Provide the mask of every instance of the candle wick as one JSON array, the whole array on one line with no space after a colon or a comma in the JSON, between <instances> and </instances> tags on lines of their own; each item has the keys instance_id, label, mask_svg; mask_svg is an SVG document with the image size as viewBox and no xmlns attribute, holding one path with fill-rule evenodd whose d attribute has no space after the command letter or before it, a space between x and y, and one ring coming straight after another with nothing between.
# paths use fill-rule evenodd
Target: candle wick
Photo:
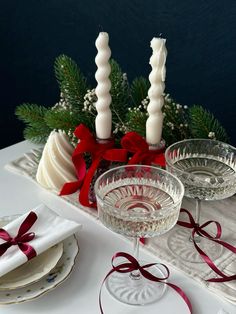
<instances>
[{"instance_id":1,"label":"candle wick","mask_svg":"<svg viewBox=\"0 0 236 314\"><path fill-rule=\"evenodd\" d=\"M159 37L162 37L162 33L159 33Z\"/></svg>"}]
</instances>

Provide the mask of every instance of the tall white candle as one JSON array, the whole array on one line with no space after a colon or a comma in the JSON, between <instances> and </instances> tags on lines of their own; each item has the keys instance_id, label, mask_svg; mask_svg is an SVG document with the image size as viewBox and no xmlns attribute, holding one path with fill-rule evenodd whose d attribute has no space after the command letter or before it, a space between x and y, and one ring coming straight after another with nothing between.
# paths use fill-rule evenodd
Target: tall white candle
<instances>
[{"instance_id":1,"label":"tall white candle","mask_svg":"<svg viewBox=\"0 0 236 314\"><path fill-rule=\"evenodd\" d=\"M150 63L152 70L149 76L149 80L151 84L149 89L148 94L150 101L147 109L149 116L146 122L146 140L148 144L155 145L160 143L162 134L163 118L162 107L164 103L164 99L163 95L165 87L165 81L166 71L165 64L166 60L167 52L165 45L166 40L161 38L153 38L151 42L151 48L153 49L153 53L150 59Z\"/></svg>"},{"instance_id":2,"label":"tall white candle","mask_svg":"<svg viewBox=\"0 0 236 314\"><path fill-rule=\"evenodd\" d=\"M109 79L110 71L111 73L111 68L109 63L109 59L111 55L111 51L108 44L109 40L108 34L104 32L100 32L98 37L95 43L98 52L95 59L95 62L97 66L97 70L95 76L97 82L97 86L95 92L98 98L96 104L97 115L95 121L96 136L100 139L107 139L111 137L112 123L112 114L110 109L111 99L110 91L111 87L111 83Z\"/></svg>"}]
</instances>

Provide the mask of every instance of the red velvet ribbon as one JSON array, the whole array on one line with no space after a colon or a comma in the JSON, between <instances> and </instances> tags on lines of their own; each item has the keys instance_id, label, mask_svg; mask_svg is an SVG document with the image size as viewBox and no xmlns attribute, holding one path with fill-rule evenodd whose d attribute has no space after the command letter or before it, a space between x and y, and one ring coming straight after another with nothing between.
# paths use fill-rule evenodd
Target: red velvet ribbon
<instances>
[{"instance_id":1,"label":"red velvet ribbon","mask_svg":"<svg viewBox=\"0 0 236 314\"><path fill-rule=\"evenodd\" d=\"M86 126L81 123L76 129L74 133L76 137L80 140L72 156L72 160L75 166L79 180L75 182L66 183L61 190L60 195L65 195L73 193L80 188L79 200L82 205L90 207L96 207L96 202L89 202L89 191L92 180L97 169L101 161L104 160L118 162L126 162L127 158L127 149L117 149L113 148L115 144L114 138L108 141L103 143L96 141L92 134ZM83 157L85 153L89 153L92 159L92 163L86 174L86 165Z\"/></svg>"},{"instance_id":2,"label":"red velvet ribbon","mask_svg":"<svg viewBox=\"0 0 236 314\"><path fill-rule=\"evenodd\" d=\"M135 132L127 132L129 133L125 134L121 140L121 146L126 149L131 153L133 154L128 163L129 164L137 164L141 163L145 165L157 164L163 167L165 166L165 162L164 151L162 150L149 150L149 146L145 140L140 135Z\"/></svg>"},{"instance_id":3,"label":"red velvet ribbon","mask_svg":"<svg viewBox=\"0 0 236 314\"><path fill-rule=\"evenodd\" d=\"M185 302L188 307L190 313L192 314L192 306L190 301L187 296L182 289L175 285L165 281L169 278L170 272L167 266L163 264L158 265L162 265L165 269L167 273L166 277L162 278L157 277L150 273L147 269L148 268L158 264L156 263L152 263L141 266L135 258L129 254L124 252L117 252L112 258L112 269L108 272L103 281L99 292L99 301L100 313L104 314L102 306L102 302L101 297L102 288L107 278L114 272L124 273L128 273L132 272L136 270L140 271L141 275L147 279L151 281L158 282L162 282L162 283L167 285L174 289L181 297ZM115 259L119 257L123 257L128 261L123 263L116 266L114 263Z\"/></svg>"},{"instance_id":4,"label":"red velvet ribbon","mask_svg":"<svg viewBox=\"0 0 236 314\"><path fill-rule=\"evenodd\" d=\"M129 165L135 164L139 164L140 163L146 165L156 164L162 166L160 167L165 167L165 161L164 150L150 150L148 145L144 138L137 133L135 132L128 132L122 137L121 142L121 146L131 153L133 154L133 155L128 162ZM145 245L145 240L144 238L140 238L140 242Z\"/></svg>"},{"instance_id":5,"label":"red velvet ribbon","mask_svg":"<svg viewBox=\"0 0 236 314\"><path fill-rule=\"evenodd\" d=\"M37 219L37 216L32 210L22 223L20 227L16 236L17 237L11 237L7 231L1 228L0 231L0 238L7 241L1 244L0 245L0 256L2 256L10 247L14 245L18 245L19 249L25 254L28 260L29 260L36 256L37 254L33 247L28 244L35 236L35 232L31 232L27 233L27 232L33 225Z\"/></svg>"},{"instance_id":6,"label":"red velvet ribbon","mask_svg":"<svg viewBox=\"0 0 236 314\"><path fill-rule=\"evenodd\" d=\"M193 243L196 249L202 258L215 273L221 277L219 278L211 278L206 280L206 281L211 282L222 282L231 281L236 279L236 274L231 276L225 275L222 271L218 269L214 263L206 253L199 247L194 238L196 234L199 236L206 238L219 244L226 248L234 253L236 253L236 247L224 241L220 240L219 240L222 234L222 229L220 223L216 221L210 220L212 221L208 221L201 225L197 224L194 219L190 212L188 210L181 208L180 212L187 214L188 218L189 218L189 222L182 221L178 221L177 224L184 227L191 229L192 229L192 235ZM211 236L208 232L203 229L211 224L215 224L216 228L216 234L215 236Z\"/></svg>"}]
</instances>

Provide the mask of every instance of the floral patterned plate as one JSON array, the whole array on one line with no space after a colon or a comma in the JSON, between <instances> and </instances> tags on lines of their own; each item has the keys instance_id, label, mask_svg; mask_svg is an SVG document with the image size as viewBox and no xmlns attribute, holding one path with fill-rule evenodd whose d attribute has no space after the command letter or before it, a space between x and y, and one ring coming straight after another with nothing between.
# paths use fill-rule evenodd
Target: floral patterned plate
<instances>
[{"instance_id":1,"label":"floral patterned plate","mask_svg":"<svg viewBox=\"0 0 236 314\"><path fill-rule=\"evenodd\" d=\"M60 284L67 279L70 274L71 273L75 263L75 260L79 252L79 248L77 240L74 234L63 241L62 240L63 248L63 252L61 257L55 267L48 274L37 281L30 284L26 286L10 290L0 290L0 304L11 304L25 302L36 298L46 293L55 288Z\"/></svg>"},{"instance_id":2,"label":"floral patterned plate","mask_svg":"<svg viewBox=\"0 0 236 314\"><path fill-rule=\"evenodd\" d=\"M47 274L55 267L62 255L63 251L63 244L62 242L55 245L39 255L27 262L6 274L0 277L0 290L7 290L19 288L27 285L39 280L39 279L43 277ZM4 226L15 219L19 217L19 215L13 215L15 216L0 217L0 227Z\"/></svg>"},{"instance_id":3,"label":"floral patterned plate","mask_svg":"<svg viewBox=\"0 0 236 314\"><path fill-rule=\"evenodd\" d=\"M56 265L61 257L63 253L63 244L62 242L55 245L39 255L27 262L6 274L0 277L0 290L9 290L18 288L26 286L35 282L39 280L51 271Z\"/></svg>"}]
</instances>

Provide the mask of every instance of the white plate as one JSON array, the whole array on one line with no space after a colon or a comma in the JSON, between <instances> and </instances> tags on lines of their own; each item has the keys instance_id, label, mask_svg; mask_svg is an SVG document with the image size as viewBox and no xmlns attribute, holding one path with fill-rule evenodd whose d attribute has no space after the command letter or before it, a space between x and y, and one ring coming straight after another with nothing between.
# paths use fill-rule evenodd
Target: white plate
<instances>
[{"instance_id":1,"label":"white plate","mask_svg":"<svg viewBox=\"0 0 236 314\"><path fill-rule=\"evenodd\" d=\"M0 278L0 290L16 289L25 286L38 280L50 272L54 268L61 257L63 252L63 243L59 243L46 251L39 255L17 268L1 277ZM20 215L11 216L5 217L0 218L0 228L17 218Z\"/></svg>"},{"instance_id":2,"label":"white plate","mask_svg":"<svg viewBox=\"0 0 236 314\"><path fill-rule=\"evenodd\" d=\"M52 270L45 276L38 281L30 284L25 287L15 289L6 291L0 290L0 304L9 304L25 302L36 298L46 293L55 288L60 284L67 279L71 272L74 266L76 257L78 255L79 249L76 237L73 235L63 241L63 253L55 268Z\"/></svg>"}]
</instances>

